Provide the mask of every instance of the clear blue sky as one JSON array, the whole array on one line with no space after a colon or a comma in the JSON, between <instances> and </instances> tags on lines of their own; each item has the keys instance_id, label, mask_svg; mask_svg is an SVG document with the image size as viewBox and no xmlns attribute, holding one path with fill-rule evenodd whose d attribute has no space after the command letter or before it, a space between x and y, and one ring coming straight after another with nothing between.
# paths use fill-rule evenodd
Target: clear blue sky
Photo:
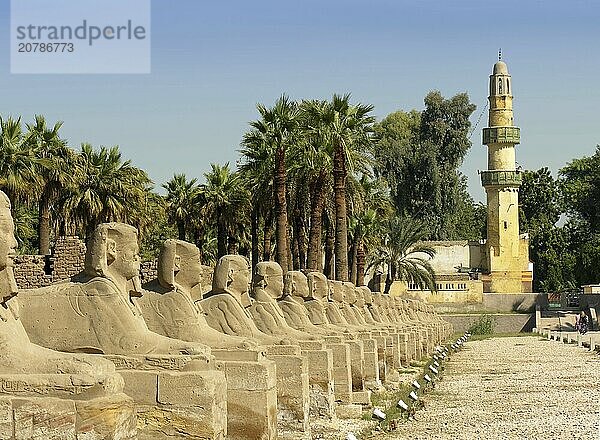
<instances>
[{"instance_id":1,"label":"clear blue sky","mask_svg":"<svg viewBox=\"0 0 600 440\"><path fill-rule=\"evenodd\" d=\"M435 88L447 96L466 91L478 108L473 118L474 123L486 102L488 77L500 46L513 78L515 101L515 123L521 127L522 142L517 151L518 162L527 170L547 166L555 172L571 158L592 154L599 140L600 6L595 0L513 0L501 1L467 0L361 0L248 1L152 0L152 75L11 75L9 63L9 0L0 0L0 115L21 115L28 121L36 114L44 114L49 121L64 120L63 136L76 148L83 140L98 145L119 145L125 157L147 171L158 187L177 171L201 178L211 162L236 162L239 142L248 122L256 117L256 102L272 103L283 91L294 98L328 98L333 93L351 92L355 100L373 104L378 118L398 109L421 109L424 95ZM481 144L481 129L487 124L485 115L472 138L473 146L462 168L469 178L470 193L478 200L484 199L476 173L486 165L486 150Z\"/></svg>"}]
</instances>

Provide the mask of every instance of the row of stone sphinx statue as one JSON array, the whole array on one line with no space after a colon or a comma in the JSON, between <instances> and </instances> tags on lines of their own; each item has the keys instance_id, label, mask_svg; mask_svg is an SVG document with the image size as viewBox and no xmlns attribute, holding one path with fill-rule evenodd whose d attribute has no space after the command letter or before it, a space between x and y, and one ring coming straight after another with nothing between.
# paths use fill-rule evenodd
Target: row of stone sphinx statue
<instances>
[{"instance_id":1,"label":"row of stone sphinx statue","mask_svg":"<svg viewBox=\"0 0 600 440\"><path fill-rule=\"evenodd\" d=\"M253 278L246 258L236 255L223 256L215 267L211 290L202 286L203 272L197 247L180 240L167 240L160 251L157 280L140 285L137 230L127 224L109 223L98 226L88 243L84 272L70 280L35 290L18 290L11 267L16 245L8 197L0 192L0 438L129 439L193 438L200 439L276 439L279 427L309 434L311 417L333 417L347 415L369 404L370 391L398 379L398 371L412 361L426 355L451 333L451 327L424 304L371 292L368 288L326 279L322 273L283 272L276 262L257 263Z\"/></svg>"}]
</instances>

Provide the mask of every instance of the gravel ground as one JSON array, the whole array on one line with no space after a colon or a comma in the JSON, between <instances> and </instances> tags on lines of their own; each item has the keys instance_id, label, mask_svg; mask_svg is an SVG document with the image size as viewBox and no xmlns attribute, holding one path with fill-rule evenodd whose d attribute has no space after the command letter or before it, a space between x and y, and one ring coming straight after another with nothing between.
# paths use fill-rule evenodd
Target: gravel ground
<instances>
[{"instance_id":1,"label":"gravel ground","mask_svg":"<svg viewBox=\"0 0 600 440\"><path fill-rule=\"evenodd\" d=\"M447 363L443 380L439 381L434 391L423 397L426 407L418 412L414 421L401 422L396 430L380 439L596 439L600 439L600 356L576 345L569 345L532 336L489 339L480 341L468 342L462 351L454 355Z\"/></svg>"}]
</instances>

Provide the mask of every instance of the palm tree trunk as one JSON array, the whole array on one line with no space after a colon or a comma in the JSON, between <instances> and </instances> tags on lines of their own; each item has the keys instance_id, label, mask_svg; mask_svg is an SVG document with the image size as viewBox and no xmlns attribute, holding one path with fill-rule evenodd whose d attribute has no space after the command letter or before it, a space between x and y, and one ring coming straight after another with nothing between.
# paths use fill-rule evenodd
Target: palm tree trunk
<instances>
[{"instance_id":1,"label":"palm tree trunk","mask_svg":"<svg viewBox=\"0 0 600 440\"><path fill-rule=\"evenodd\" d=\"M333 168L334 184L335 218L335 279L341 281L348 281L348 255L347 232L346 195L345 189L346 171L345 157L342 145L337 145L334 154Z\"/></svg>"},{"instance_id":2,"label":"palm tree trunk","mask_svg":"<svg viewBox=\"0 0 600 440\"><path fill-rule=\"evenodd\" d=\"M251 218L251 236L252 234L251 255L252 273L254 272L254 268L259 261L259 215L258 208L255 206L252 211Z\"/></svg>"},{"instance_id":3,"label":"palm tree trunk","mask_svg":"<svg viewBox=\"0 0 600 440\"><path fill-rule=\"evenodd\" d=\"M233 255L238 253L238 241L236 237L229 234L228 239L227 254Z\"/></svg>"},{"instance_id":4,"label":"palm tree trunk","mask_svg":"<svg viewBox=\"0 0 600 440\"><path fill-rule=\"evenodd\" d=\"M388 294L390 293L391 285L393 284L395 271L395 267L393 263L388 264L388 269L385 282L384 294Z\"/></svg>"},{"instance_id":5,"label":"palm tree trunk","mask_svg":"<svg viewBox=\"0 0 600 440\"><path fill-rule=\"evenodd\" d=\"M44 191L38 205L39 213L38 233L39 241L39 249L40 255L50 255L50 214L49 199Z\"/></svg>"},{"instance_id":6,"label":"palm tree trunk","mask_svg":"<svg viewBox=\"0 0 600 440\"><path fill-rule=\"evenodd\" d=\"M287 238L288 230L287 208L286 197L286 179L285 156L285 151L283 147L278 146L275 159L275 166L274 187L276 222L276 260L282 268L284 275L288 270L288 242Z\"/></svg>"},{"instance_id":7,"label":"palm tree trunk","mask_svg":"<svg viewBox=\"0 0 600 440\"><path fill-rule=\"evenodd\" d=\"M305 220L302 214L305 210L301 210L296 220L298 224L297 229L297 238L299 258L299 263L298 270L305 269L306 265L306 255L305 224Z\"/></svg>"},{"instance_id":8,"label":"palm tree trunk","mask_svg":"<svg viewBox=\"0 0 600 440\"><path fill-rule=\"evenodd\" d=\"M325 216L326 222L325 254L324 273L328 279L333 279L334 275L334 269L335 265L334 258L334 246L335 242L334 235L334 230L333 225L329 219Z\"/></svg>"},{"instance_id":9,"label":"palm tree trunk","mask_svg":"<svg viewBox=\"0 0 600 440\"><path fill-rule=\"evenodd\" d=\"M287 270L294 270L292 250L293 246L292 233L292 229L288 224L287 233L287 242L288 246L287 261Z\"/></svg>"},{"instance_id":10,"label":"palm tree trunk","mask_svg":"<svg viewBox=\"0 0 600 440\"><path fill-rule=\"evenodd\" d=\"M322 217L325 198L324 191L325 171L321 171L321 172L315 183L311 199L310 226L309 233L307 259L307 269L317 271L321 269L322 263L320 259L322 234Z\"/></svg>"},{"instance_id":11,"label":"palm tree trunk","mask_svg":"<svg viewBox=\"0 0 600 440\"><path fill-rule=\"evenodd\" d=\"M357 285L357 262L358 242L359 240L355 237L352 243L349 259L351 263L350 280L353 284Z\"/></svg>"},{"instance_id":12,"label":"palm tree trunk","mask_svg":"<svg viewBox=\"0 0 600 440\"><path fill-rule=\"evenodd\" d=\"M222 256L226 255L227 251L227 240L228 236L224 221L220 212L217 212L217 242L218 252L217 259L221 258Z\"/></svg>"},{"instance_id":13,"label":"palm tree trunk","mask_svg":"<svg viewBox=\"0 0 600 440\"><path fill-rule=\"evenodd\" d=\"M361 239L357 247L356 256L356 286L363 286L364 282L365 260L366 258L363 241Z\"/></svg>"},{"instance_id":14,"label":"palm tree trunk","mask_svg":"<svg viewBox=\"0 0 600 440\"><path fill-rule=\"evenodd\" d=\"M203 224L202 224L194 228L194 242L200 251L201 256L203 255L203 251L205 240L205 232Z\"/></svg>"},{"instance_id":15,"label":"palm tree trunk","mask_svg":"<svg viewBox=\"0 0 600 440\"><path fill-rule=\"evenodd\" d=\"M272 220L272 210L269 214L268 218L265 218L263 236L263 261L271 261L272 251L272 237L273 233Z\"/></svg>"},{"instance_id":16,"label":"palm tree trunk","mask_svg":"<svg viewBox=\"0 0 600 440\"><path fill-rule=\"evenodd\" d=\"M294 222L294 233L292 241L291 239L292 247L292 269L297 271L300 267L300 255L298 238L296 222Z\"/></svg>"},{"instance_id":17,"label":"palm tree trunk","mask_svg":"<svg viewBox=\"0 0 600 440\"><path fill-rule=\"evenodd\" d=\"M179 240L181 240L185 241L186 239L185 222L180 220L180 221L177 222L178 232L178 236Z\"/></svg>"}]
</instances>

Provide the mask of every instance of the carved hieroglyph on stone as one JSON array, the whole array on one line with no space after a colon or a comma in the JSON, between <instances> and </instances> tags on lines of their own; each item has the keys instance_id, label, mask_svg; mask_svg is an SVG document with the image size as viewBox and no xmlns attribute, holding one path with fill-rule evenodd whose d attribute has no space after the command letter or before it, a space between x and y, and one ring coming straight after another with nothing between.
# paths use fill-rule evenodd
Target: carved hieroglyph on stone
<instances>
[{"instance_id":1,"label":"carved hieroglyph on stone","mask_svg":"<svg viewBox=\"0 0 600 440\"><path fill-rule=\"evenodd\" d=\"M162 244L158 261L158 278L146 284L142 297L136 300L150 329L164 335L188 341L208 344L216 358L216 367L225 372L227 383L228 413L228 434L231 438L252 440L276 438L277 425L276 413L277 409L276 372L274 362L267 360L263 351L258 349L257 343L251 339L228 335L218 331L209 326L200 305L192 300L192 292L201 290L201 282L204 277L204 269L200 263L200 251L195 245L179 240L169 239Z\"/></svg>"},{"instance_id":2,"label":"carved hieroglyph on stone","mask_svg":"<svg viewBox=\"0 0 600 440\"><path fill-rule=\"evenodd\" d=\"M104 354L115 362L125 381L125 391L134 398L138 415L138 425L146 434L158 438L162 435L188 435L203 439L222 437L226 432L226 385L223 373L215 370L210 348L200 342L190 342L169 338L149 330L134 299L142 294L138 279L140 263L138 254L137 229L121 223L105 223L97 227L88 243L84 273L68 282L33 291L23 291L24 303L21 317L32 340L42 345L67 351L84 351Z\"/></svg>"},{"instance_id":3,"label":"carved hieroglyph on stone","mask_svg":"<svg viewBox=\"0 0 600 440\"><path fill-rule=\"evenodd\" d=\"M123 380L115 371L114 365L109 361L83 354L79 355L61 353L32 344L20 320L16 283L12 271L12 261L17 243L15 239L9 201L4 193L0 191L0 409L0 438L10 438L14 435L18 438L78 438L86 433L103 438L122 438L127 439L135 437L135 416L132 400L123 394Z\"/></svg>"}]
</instances>

